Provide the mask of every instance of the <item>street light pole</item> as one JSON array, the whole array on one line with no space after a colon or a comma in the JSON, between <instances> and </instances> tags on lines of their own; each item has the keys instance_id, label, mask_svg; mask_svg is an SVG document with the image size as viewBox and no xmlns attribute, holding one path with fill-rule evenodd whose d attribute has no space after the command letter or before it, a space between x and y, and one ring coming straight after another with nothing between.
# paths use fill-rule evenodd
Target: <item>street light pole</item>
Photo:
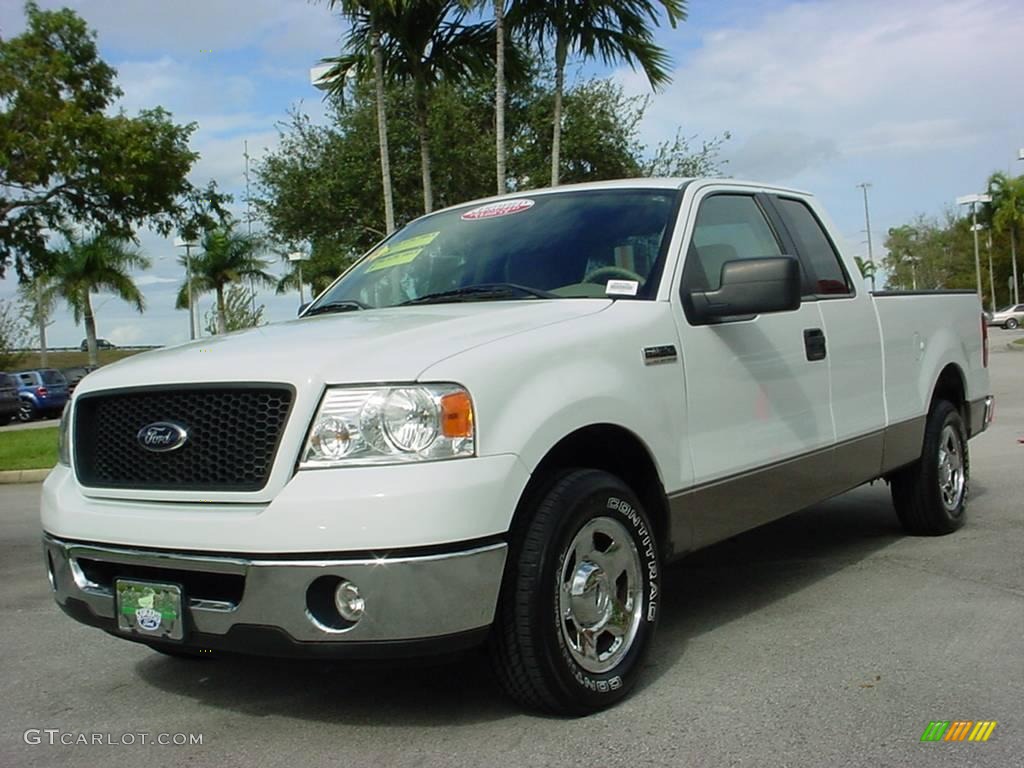
<instances>
[{"instance_id":1,"label":"street light pole","mask_svg":"<svg viewBox=\"0 0 1024 768\"><path fill-rule=\"evenodd\" d=\"M302 269L302 262L310 258L309 254L302 251L295 251L287 254L288 260L296 265L299 286L300 302L300 307L305 303L304 296Z\"/></svg>"},{"instance_id":2,"label":"street light pole","mask_svg":"<svg viewBox=\"0 0 1024 768\"><path fill-rule=\"evenodd\" d=\"M196 334L193 287L191 263L191 248L199 245L195 242L179 238L175 240L175 247L184 247L186 251L186 270L189 318L189 332L190 340L195 340Z\"/></svg>"},{"instance_id":3,"label":"street light pole","mask_svg":"<svg viewBox=\"0 0 1024 768\"><path fill-rule=\"evenodd\" d=\"M983 295L978 234L977 211L977 205L980 203L987 203L991 202L991 196L987 194L976 194L958 197L956 201L958 205L971 205L971 210L973 238L976 272L977 293L980 301L983 303Z\"/></svg>"},{"instance_id":4,"label":"street light pole","mask_svg":"<svg viewBox=\"0 0 1024 768\"><path fill-rule=\"evenodd\" d=\"M992 249L992 234L990 228L987 233L987 245L990 279L990 287L991 291L990 302L990 307L993 314L996 312L996 301L993 264Z\"/></svg>"},{"instance_id":5,"label":"street light pole","mask_svg":"<svg viewBox=\"0 0 1024 768\"><path fill-rule=\"evenodd\" d=\"M873 291L875 288L875 263L873 257L873 251L868 199L868 194L867 190L872 185L866 181L856 186L862 189L863 193L864 206L866 229L868 252L868 260L871 265L871 274L870 278Z\"/></svg>"}]
</instances>

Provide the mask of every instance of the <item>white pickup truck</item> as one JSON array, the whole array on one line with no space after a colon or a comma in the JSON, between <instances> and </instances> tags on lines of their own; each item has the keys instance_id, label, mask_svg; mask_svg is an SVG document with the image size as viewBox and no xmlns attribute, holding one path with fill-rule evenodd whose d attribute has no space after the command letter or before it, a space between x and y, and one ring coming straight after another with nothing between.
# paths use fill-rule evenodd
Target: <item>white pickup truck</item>
<instances>
[{"instance_id":1,"label":"white pickup truck","mask_svg":"<svg viewBox=\"0 0 1024 768\"><path fill-rule=\"evenodd\" d=\"M412 656L485 645L503 688L525 706L558 713L587 713L619 701L637 681L658 620L665 563L879 477L890 483L896 514L911 534L946 534L963 525L968 495L968 439L985 429L992 416L984 316L974 292L891 294L866 292L852 258L840 252L825 212L809 193L731 180L644 179L548 189L461 205L417 219L365 255L295 320L143 354L91 374L80 384L62 422L60 462L44 483L41 505L45 560L56 601L76 620L176 656L231 652L284 656Z\"/></svg>"}]
</instances>

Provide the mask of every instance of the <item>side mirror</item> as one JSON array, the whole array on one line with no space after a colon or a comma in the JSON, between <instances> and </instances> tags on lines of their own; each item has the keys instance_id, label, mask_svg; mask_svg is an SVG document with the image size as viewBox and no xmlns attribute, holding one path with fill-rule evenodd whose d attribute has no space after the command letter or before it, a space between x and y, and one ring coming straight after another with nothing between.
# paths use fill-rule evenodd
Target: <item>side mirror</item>
<instances>
[{"instance_id":1,"label":"side mirror","mask_svg":"<svg viewBox=\"0 0 1024 768\"><path fill-rule=\"evenodd\" d=\"M313 303L311 302L305 302L300 305L297 312L297 316L301 316L306 309Z\"/></svg>"},{"instance_id":2,"label":"side mirror","mask_svg":"<svg viewBox=\"0 0 1024 768\"><path fill-rule=\"evenodd\" d=\"M691 291L689 295L692 311L697 321L704 323L714 322L723 318L749 316L760 314L796 310L801 305L801 276L799 262L792 256L728 261L722 267L720 287L714 291Z\"/></svg>"}]
</instances>

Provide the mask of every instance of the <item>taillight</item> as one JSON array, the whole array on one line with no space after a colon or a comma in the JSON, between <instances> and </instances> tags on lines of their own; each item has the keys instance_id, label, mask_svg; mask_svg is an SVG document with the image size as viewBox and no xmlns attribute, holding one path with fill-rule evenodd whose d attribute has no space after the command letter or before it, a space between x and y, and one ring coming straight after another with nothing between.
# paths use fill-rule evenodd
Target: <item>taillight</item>
<instances>
[{"instance_id":1,"label":"taillight","mask_svg":"<svg viewBox=\"0 0 1024 768\"><path fill-rule=\"evenodd\" d=\"M989 360L989 340L987 319L983 312L981 319L981 327L983 347L983 367L987 368Z\"/></svg>"},{"instance_id":2,"label":"taillight","mask_svg":"<svg viewBox=\"0 0 1024 768\"><path fill-rule=\"evenodd\" d=\"M48 395L48 391L46 387L41 386L36 388L36 392L37 396L41 397L45 397Z\"/></svg>"}]
</instances>

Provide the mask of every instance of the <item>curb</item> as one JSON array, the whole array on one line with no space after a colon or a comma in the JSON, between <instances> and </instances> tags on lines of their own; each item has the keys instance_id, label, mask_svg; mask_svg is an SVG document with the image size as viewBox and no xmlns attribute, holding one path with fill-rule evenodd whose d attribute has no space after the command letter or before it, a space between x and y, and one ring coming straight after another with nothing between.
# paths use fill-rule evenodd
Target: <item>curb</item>
<instances>
[{"instance_id":1,"label":"curb","mask_svg":"<svg viewBox=\"0 0 1024 768\"><path fill-rule=\"evenodd\" d=\"M1005 346L1008 351L1019 352L1024 352L1024 345L1017 344L1016 342L1007 342Z\"/></svg>"},{"instance_id":2,"label":"curb","mask_svg":"<svg viewBox=\"0 0 1024 768\"><path fill-rule=\"evenodd\" d=\"M35 469L0 471L0 485L7 484L30 483L35 483L42 482L50 472L51 468L46 469Z\"/></svg>"}]
</instances>

